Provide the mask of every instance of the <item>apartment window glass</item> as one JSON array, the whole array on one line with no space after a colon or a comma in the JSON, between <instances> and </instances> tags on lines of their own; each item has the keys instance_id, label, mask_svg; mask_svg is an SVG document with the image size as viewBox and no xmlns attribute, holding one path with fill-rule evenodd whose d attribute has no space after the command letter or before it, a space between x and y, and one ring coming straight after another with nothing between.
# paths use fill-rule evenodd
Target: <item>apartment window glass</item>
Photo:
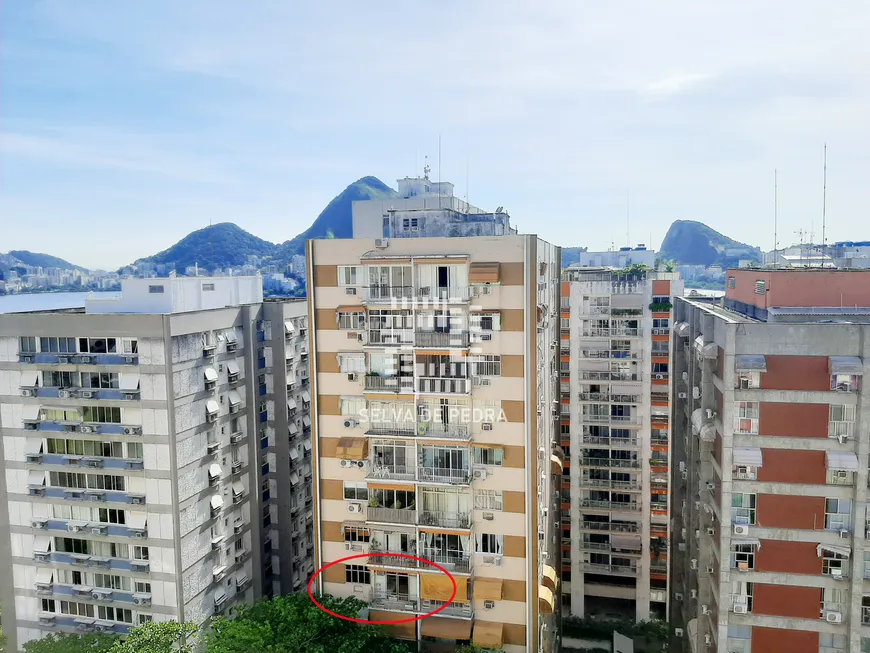
<instances>
[{"instance_id":1,"label":"apartment window glass","mask_svg":"<svg viewBox=\"0 0 870 653\"><path fill-rule=\"evenodd\" d=\"M338 266L338 286L354 286L361 285L362 281L360 267L358 266Z\"/></svg>"},{"instance_id":2,"label":"apartment window glass","mask_svg":"<svg viewBox=\"0 0 870 653\"><path fill-rule=\"evenodd\" d=\"M346 500L361 501L368 501L369 496L368 491L368 485L364 482L344 482L344 497Z\"/></svg>"},{"instance_id":3,"label":"apartment window glass","mask_svg":"<svg viewBox=\"0 0 870 653\"><path fill-rule=\"evenodd\" d=\"M735 387L739 389L755 389L760 388L760 380L761 372L740 372L736 374L737 383Z\"/></svg>"},{"instance_id":4,"label":"apartment window glass","mask_svg":"<svg viewBox=\"0 0 870 653\"><path fill-rule=\"evenodd\" d=\"M83 617L94 617L94 606L86 604L66 601L60 601L61 614Z\"/></svg>"},{"instance_id":5,"label":"apartment window glass","mask_svg":"<svg viewBox=\"0 0 870 653\"><path fill-rule=\"evenodd\" d=\"M366 408L366 400L361 397L340 397L340 412L343 417L359 417L364 409Z\"/></svg>"},{"instance_id":6,"label":"apartment window glass","mask_svg":"<svg viewBox=\"0 0 870 653\"><path fill-rule=\"evenodd\" d=\"M122 341L122 353L127 354L138 354L138 343L137 339L123 338Z\"/></svg>"},{"instance_id":7,"label":"apartment window glass","mask_svg":"<svg viewBox=\"0 0 870 653\"><path fill-rule=\"evenodd\" d=\"M732 544L730 552L731 558L731 568L749 570L754 569L756 547L755 544L749 544L740 543L736 544Z\"/></svg>"},{"instance_id":8,"label":"apartment window glass","mask_svg":"<svg viewBox=\"0 0 870 653\"><path fill-rule=\"evenodd\" d=\"M164 286L162 285L149 285L149 293L152 294L163 294L164 292Z\"/></svg>"},{"instance_id":9,"label":"apartment window glass","mask_svg":"<svg viewBox=\"0 0 870 653\"><path fill-rule=\"evenodd\" d=\"M731 598L732 606L742 605L746 606L747 612L752 612L753 590L753 583L749 583L737 580L731 581ZM743 638L731 633L731 628L729 625L729 630L728 637ZM744 638L749 640L751 633Z\"/></svg>"},{"instance_id":10,"label":"apartment window glass","mask_svg":"<svg viewBox=\"0 0 870 653\"><path fill-rule=\"evenodd\" d=\"M338 315L338 325L339 329L350 330L362 330L365 326L365 314L362 312L340 312Z\"/></svg>"},{"instance_id":11,"label":"apartment window glass","mask_svg":"<svg viewBox=\"0 0 870 653\"><path fill-rule=\"evenodd\" d=\"M339 366L342 373L351 374L351 373L362 374L366 373L365 358L365 354L339 354L338 357Z\"/></svg>"},{"instance_id":12,"label":"apartment window glass","mask_svg":"<svg viewBox=\"0 0 870 653\"><path fill-rule=\"evenodd\" d=\"M475 535L475 544L477 553L503 555L504 535L482 533Z\"/></svg>"},{"instance_id":13,"label":"apartment window glass","mask_svg":"<svg viewBox=\"0 0 870 653\"><path fill-rule=\"evenodd\" d=\"M20 337L19 347L21 353L37 353L36 338L27 336L25 337Z\"/></svg>"},{"instance_id":14,"label":"apartment window glass","mask_svg":"<svg viewBox=\"0 0 870 653\"><path fill-rule=\"evenodd\" d=\"M202 286L202 291L206 292L210 292L215 291L215 284L213 283L203 283Z\"/></svg>"},{"instance_id":15,"label":"apartment window glass","mask_svg":"<svg viewBox=\"0 0 870 653\"><path fill-rule=\"evenodd\" d=\"M139 545L133 547L133 559L136 560L145 561L149 560L149 548L146 546L137 546Z\"/></svg>"},{"instance_id":16,"label":"apartment window glass","mask_svg":"<svg viewBox=\"0 0 870 653\"><path fill-rule=\"evenodd\" d=\"M561 330L565 331L569 330L570 326L570 319L568 318L560 318L560 324Z\"/></svg>"},{"instance_id":17,"label":"apartment window glass","mask_svg":"<svg viewBox=\"0 0 870 653\"><path fill-rule=\"evenodd\" d=\"M79 338L79 351L82 353L100 354L113 353L117 353L117 338Z\"/></svg>"},{"instance_id":18,"label":"apartment window glass","mask_svg":"<svg viewBox=\"0 0 870 653\"><path fill-rule=\"evenodd\" d=\"M117 373L81 372L81 387L92 389L119 389L119 376Z\"/></svg>"},{"instance_id":19,"label":"apartment window glass","mask_svg":"<svg viewBox=\"0 0 870 653\"><path fill-rule=\"evenodd\" d=\"M121 409L116 407L100 406L86 406L83 410L83 419L86 422L101 423L121 423Z\"/></svg>"},{"instance_id":20,"label":"apartment window glass","mask_svg":"<svg viewBox=\"0 0 870 653\"><path fill-rule=\"evenodd\" d=\"M113 606L98 606L98 618L105 620L126 623L133 623L132 611L125 608L117 608Z\"/></svg>"},{"instance_id":21,"label":"apartment window glass","mask_svg":"<svg viewBox=\"0 0 870 653\"><path fill-rule=\"evenodd\" d=\"M44 353L76 353L76 347L75 338L67 337L40 337L40 351Z\"/></svg>"},{"instance_id":22,"label":"apartment window glass","mask_svg":"<svg viewBox=\"0 0 870 653\"><path fill-rule=\"evenodd\" d=\"M829 419L829 437L850 436L853 434L856 411L856 405L831 405Z\"/></svg>"},{"instance_id":23,"label":"apartment window glass","mask_svg":"<svg viewBox=\"0 0 870 653\"><path fill-rule=\"evenodd\" d=\"M497 448L475 447L472 450L474 464L489 466L502 466L503 464L504 453L503 449Z\"/></svg>"},{"instance_id":24,"label":"apartment window glass","mask_svg":"<svg viewBox=\"0 0 870 653\"><path fill-rule=\"evenodd\" d=\"M848 571L848 558L840 554L828 551L823 549L822 554L823 569L822 571L823 575L840 576L845 576Z\"/></svg>"},{"instance_id":25,"label":"apartment window glass","mask_svg":"<svg viewBox=\"0 0 870 653\"><path fill-rule=\"evenodd\" d=\"M499 511L503 510L503 492L496 490L476 490L474 494L474 505L475 509L494 511Z\"/></svg>"},{"instance_id":26,"label":"apartment window glass","mask_svg":"<svg viewBox=\"0 0 870 653\"><path fill-rule=\"evenodd\" d=\"M848 651L848 640L847 636L841 634L827 633L819 633L819 653L835 653L839 651Z\"/></svg>"},{"instance_id":27,"label":"apartment window glass","mask_svg":"<svg viewBox=\"0 0 870 653\"><path fill-rule=\"evenodd\" d=\"M560 305L562 309L566 309L570 308L570 297L566 296L562 296L560 299Z\"/></svg>"},{"instance_id":28,"label":"apartment window glass","mask_svg":"<svg viewBox=\"0 0 870 653\"><path fill-rule=\"evenodd\" d=\"M852 501L848 499L830 499L826 499L825 516L825 529L838 531L850 529L851 525Z\"/></svg>"},{"instance_id":29,"label":"apartment window glass","mask_svg":"<svg viewBox=\"0 0 870 653\"><path fill-rule=\"evenodd\" d=\"M367 567L360 565L348 565L345 567L346 575L346 583L369 585L371 581L370 572Z\"/></svg>"},{"instance_id":30,"label":"apartment window glass","mask_svg":"<svg viewBox=\"0 0 870 653\"><path fill-rule=\"evenodd\" d=\"M732 276L727 278L727 287L732 289L736 287L736 278Z\"/></svg>"},{"instance_id":31,"label":"apartment window glass","mask_svg":"<svg viewBox=\"0 0 870 653\"><path fill-rule=\"evenodd\" d=\"M473 313L469 315L469 323L471 331L500 331L500 313Z\"/></svg>"},{"instance_id":32,"label":"apartment window glass","mask_svg":"<svg viewBox=\"0 0 870 653\"><path fill-rule=\"evenodd\" d=\"M759 422L759 402L741 402L735 402L734 432L742 434L758 434Z\"/></svg>"},{"instance_id":33,"label":"apartment window glass","mask_svg":"<svg viewBox=\"0 0 870 653\"><path fill-rule=\"evenodd\" d=\"M484 355L475 357L472 361L472 376L501 376L501 355Z\"/></svg>"},{"instance_id":34,"label":"apartment window glass","mask_svg":"<svg viewBox=\"0 0 870 653\"><path fill-rule=\"evenodd\" d=\"M370 533L367 527L361 526L345 526L344 531L344 536L345 542L356 543L368 543L370 540Z\"/></svg>"},{"instance_id":35,"label":"apartment window glass","mask_svg":"<svg viewBox=\"0 0 870 653\"><path fill-rule=\"evenodd\" d=\"M669 328L669 319L665 318L653 318L653 328Z\"/></svg>"},{"instance_id":36,"label":"apartment window glass","mask_svg":"<svg viewBox=\"0 0 870 653\"><path fill-rule=\"evenodd\" d=\"M755 525L756 521L756 495L749 493L732 493L732 513L735 523Z\"/></svg>"},{"instance_id":37,"label":"apartment window glass","mask_svg":"<svg viewBox=\"0 0 870 653\"><path fill-rule=\"evenodd\" d=\"M56 607L55 600L51 599L42 599L41 604L41 608L43 612L54 613L56 612Z\"/></svg>"}]
</instances>

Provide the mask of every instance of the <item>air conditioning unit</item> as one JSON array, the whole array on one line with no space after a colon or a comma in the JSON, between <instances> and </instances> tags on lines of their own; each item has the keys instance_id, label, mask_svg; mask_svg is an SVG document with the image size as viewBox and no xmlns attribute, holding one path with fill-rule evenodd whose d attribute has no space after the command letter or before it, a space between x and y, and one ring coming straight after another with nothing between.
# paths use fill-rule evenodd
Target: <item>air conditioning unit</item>
<instances>
[{"instance_id":1,"label":"air conditioning unit","mask_svg":"<svg viewBox=\"0 0 870 653\"><path fill-rule=\"evenodd\" d=\"M683 470L681 473L681 477L683 480L687 480L688 478L688 472L687 470Z\"/></svg>"},{"instance_id":2,"label":"air conditioning unit","mask_svg":"<svg viewBox=\"0 0 870 653\"><path fill-rule=\"evenodd\" d=\"M353 461L347 460L342 460L341 459L340 464L342 468L350 468L355 466Z\"/></svg>"},{"instance_id":3,"label":"air conditioning unit","mask_svg":"<svg viewBox=\"0 0 870 653\"><path fill-rule=\"evenodd\" d=\"M675 637L681 638L684 634L684 630L681 628L676 628L675 627L674 632Z\"/></svg>"},{"instance_id":4,"label":"air conditioning unit","mask_svg":"<svg viewBox=\"0 0 870 653\"><path fill-rule=\"evenodd\" d=\"M839 568L831 568L830 573L831 577L835 580L844 580L843 570Z\"/></svg>"},{"instance_id":5,"label":"air conditioning unit","mask_svg":"<svg viewBox=\"0 0 870 653\"><path fill-rule=\"evenodd\" d=\"M710 536L715 536L716 531L715 530L715 529L711 527L707 527L709 528L706 528L706 534Z\"/></svg>"},{"instance_id":6,"label":"air conditioning unit","mask_svg":"<svg viewBox=\"0 0 870 653\"><path fill-rule=\"evenodd\" d=\"M493 609L495 606L495 601L491 600L485 600L484 603L484 609L489 610Z\"/></svg>"},{"instance_id":7,"label":"air conditioning unit","mask_svg":"<svg viewBox=\"0 0 870 653\"><path fill-rule=\"evenodd\" d=\"M713 639L711 634L705 634L704 639L705 645L708 646L712 645Z\"/></svg>"},{"instance_id":8,"label":"air conditioning unit","mask_svg":"<svg viewBox=\"0 0 870 653\"><path fill-rule=\"evenodd\" d=\"M491 431L493 428L493 424L489 422L485 422L481 424L481 430L484 431Z\"/></svg>"},{"instance_id":9,"label":"air conditioning unit","mask_svg":"<svg viewBox=\"0 0 870 653\"><path fill-rule=\"evenodd\" d=\"M733 612L736 614L748 614L748 606L745 604L734 604L733 607Z\"/></svg>"},{"instance_id":10,"label":"air conditioning unit","mask_svg":"<svg viewBox=\"0 0 870 653\"><path fill-rule=\"evenodd\" d=\"M23 389L21 392L21 396L26 397L30 397L34 396L34 394L32 390L28 389Z\"/></svg>"},{"instance_id":11,"label":"air conditioning unit","mask_svg":"<svg viewBox=\"0 0 870 653\"><path fill-rule=\"evenodd\" d=\"M47 524L47 519L43 518L32 518L31 521L31 527L37 529L45 529Z\"/></svg>"},{"instance_id":12,"label":"air conditioning unit","mask_svg":"<svg viewBox=\"0 0 870 653\"><path fill-rule=\"evenodd\" d=\"M714 566L710 565L709 564L706 568L706 573L709 575L711 575L715 573L715 571Z\"/></svg>"},{"instance_id":13,"label":"air conditioning unit","mask_svg":"<svg viewBox=\"0 0 870 653\"><path fill-rule=\"evenodd\" d=\"M703 604L699 607L701 607L701 613L705 615L709 614L710 612L709 606L707 604Z\"/></svg>"},{"instance_id":14,"label":"air conditioning unit","mask_svg":"<svg viewBox=\"0 0 870 653\"><path fill-rule=\"evenodd\" d=\"M107 526L94 526L90 528L93 535L106 535L107 533Z\"/></svg>"},{"instance_id":15,"label":"air conditioning unit","mask_svg":"<svg viewBox=\"0 0 870 653\"><path fill-rule=\"evenodd\" d=\"M487 478L488 472L485 468L475 468L472 473L472 478L476 480L484 480Z\"/></svg>"},{"instance_id":16,"label":"air conditioning unit","mask_svg":"<svg viewBox=\"0 0 870 653\"><path fill-rule=\"evenodd\" d=\"M69 364L70 362L70 357L68 356L59 356L58 355L57 360L59 364Z\"/></svg>"},{"instance_id":17,"label":"air conditioning unit","mask_svg":"<svg viewBox=\"0 0 870 653\"><path fill-rule=\"evenodd\" d=\"M94 392L90 390L82 390L80 393L81 398L90 399L94 397Z\"/></svg>"},{"instance_id":18,"label":"air conditioning unit","mask_svg":"<svg viewBox=\"0 0 870 653\"><path fill-rule=\"evenodd\" d=\"M151 597L142 595L133 595L133 602L137 605L150 605L151 601Z\"/></svg>"},{"instance_id":19,"label":"air conditioning unit","mask_svg":"<svg viewBox=\"0 0 870 653\"><path fill-rule=\"evenodd\" d=\"M842 623L842 613L833 611L829 611L825 613L825 618L826 622L831 623Z\"/></svg>"},{"instance_id":20,"label":"air conditioning unit","mask_svg":"<svg viewBox=\"0 0 870 653\"><path fill-rule=\"evenodd\" d=\"M207 443L207 451L209 454L213 454L217 452L220 446L220 442L211 442Z\"/></svg>"},{"instance_id":21,"label":"air conditioning unit","mask_svg":"<svg viewBox=\"0 0 870 653\"><path fill-rule=\"evenodd\" d=\"M92 433L94 429L90 426L81 426L78 431L84 434Z\"/></svg>"},{"instance_id":22,"label":"air conditioning unit","mask_svg":"<svg viewBox=\"0 0 870 653\"><path fill-rule=\"evenodd\" d=\"M691 559L690 562L690 568L694 570L698 568L698 560L696 559Z\"/></svg>"},{"instance_id":23,"label":"air conditioning unit","mask_svg":"<svg viewBox=\"0 0 870 653\"><path fill-rule=\"evenodd\" d=\"M141 427L125 427L124 430L124 434L127 435L137 435L141 434Z\"/></svg>"},{"instance_id":24,"label":"air conditioning unit","mask_svg":"<svg viewBox=\"0 0 870 653\"><path fill-rule=\"evenodd\" d=\"M849 435L838 435L837 438L839 444L846 444L849 439Z\"/></svg>"},{"instance_id":25,"label":"air conditioning unit","mask_svg":"<svg viewBox=\"0 0 870 653\"><path fill-rule=\"evenodd\" d=\"M74 533L79 532L84 528L82 525L76 524L68 524L67 527L68 532Z\"/></svg>"},{"instance_id":26,"label":"air conditioning unit","mask_svg":"<svg viewBox=\"0 0 870 653\"><path fill-rule=\"evenodd\" d=\"M347 507L348 512L353 514L357 514L362 512L362 504L358 503L349 503Z\"/></svg>"},{"instance_id":27,"label":"air conditioning unit","mask_svg":"<svg viewBox=\"0 0 870 653\"><path fill-rule=\"evenodd\" d=\"M679 392L678 394L678 398L681 399L687 399L687 393L683 392Z\"/></svg>"},{"instance_id":28,"label":"air conditioning unit","mask_svg":"<svg viewBox=\"0 0 870 653\"><path fill-rule=\"evenodd\" d=\"M674 595L674 600L679 602L683 601L683 594L679 592L675 592Z\"/></svg>"},{"instance_id":29,"label":"air conditioning unit","mask_svg":"<svg viewBox=\"0 0 870 653\"><path fill-rule=\"evenodd\" d=\"M494 520L494 514L490 512L483 512L482 515L483 520L492 521Z\"/></svg>"},{"instance_id":30,"label":"air conditioning unit","mask_svg":"<svg viewBox=\"0 0 870 653\"><path fill-rule=\"evenodd\" d=\"M733 534L736 535L746 536L749 535L749 529L748 525L738 524L733 525Z\"/></svg>"},{"instance_id":31,"label":"air conditioning unit","mask_svg":"<svg viewBox=\"0 0 870 653\"><path fill-rule=\"evenodd\" d=\"M349 373L347 376L347 380L351 382L355 382L358 381L358 374L354 373Z\"/></svg>"},{"instance_id":32,"label":"air conditioning unit","mask_svg":"<svg viewBox=\"0 0 870 653\"><path fill-rule=\"evenodd\" d=\"M356 420L350 419L348 419L344 421L344 428L355 428L359 426L359 422Z\"/></svg>"},{"instance_id":33,"label":"air conditioning unit","mask_svg":"<svg viewBox=\"0 0 870 653\"><path fill-rule=\"evenodd\" d=\"M379 239L375 239L374 241L375 247L379 249L383 249L387 248L389 243L389 239L385 238L381 238Z\"/></svg>"},{"instance_id":34,"label":"air conditioning unit","mask_svg":"<svg viewBox=\"0 0 870 653\"><path fill-rule=\"evenodd\" d=\"M347 287L346 290L346 294L349 295L356 295L358 290L354 287Z\"/></svg>"},{"instance_id":35,"label":"air conditioning unit","mask_svg":"<svg viewBox=\"0 0 870 653\"><path fill-rule=\"evenodd\" d=\"M70 391L66 390L59 390L58 393L58 397L66 399L70 398L71 394Z\"/></svg>"},{"instance_id":36,"label":"air conditioning unit","mask_svg":"<svg viewBox=\"0 0 870 653\"><path fill-rule=\"evenodd\" d=\"M690 591L690 595L692 599L697 599L697 590L695 589L691 589Z\"/></svg>"},{"instance_id":37,"label":"air conditioning unit","mask_svg":"<svg viewBox=\"0 0 870 653\"><path fill-rule=\"evenodd\" d=\"M665 376L662 374L656 374L655 377L656 380L664 380Z\"/></svg>"},{"instance_id":38,"label":"air conditioning unit","mask_svg":"<svg viewBox=\"0 0 870 653\"><path fill-rule=\"evenodd\" d=\"M136 362L136 358L132 356L124 356L124 362L130 364L131 364Z\"/></svg>"},{"instance_id":39,"label":"air conditioning unit","mask_svg":"<svg viewBox=\"0 0 870 653\"><path fill-rule=\"evenodd\" d=\"M92 362L92 357L90 356L80 356L79 359L79 363L86 364L88 364Z\"/></svg>"}]
</instances>

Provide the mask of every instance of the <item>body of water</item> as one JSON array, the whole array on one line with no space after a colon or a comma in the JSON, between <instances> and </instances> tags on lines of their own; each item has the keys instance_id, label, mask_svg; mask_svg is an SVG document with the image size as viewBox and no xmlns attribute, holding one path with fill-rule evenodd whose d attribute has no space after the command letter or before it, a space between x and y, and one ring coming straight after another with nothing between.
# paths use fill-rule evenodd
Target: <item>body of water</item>
<instances>
[{"instance_id":1,"label":"body of water","mask_svg":"<svg viewBox=\"0 0 870 653\"><path fill-rule=\"evenodd\" d=\"M13 294L0 296L0 314L7 313L16 313L77 308L83 308L89 292L60 292L53 293ZM119 293L105 292L107 293L94 293L102 297L115 296Z\"/></svg>"}]
</instances>

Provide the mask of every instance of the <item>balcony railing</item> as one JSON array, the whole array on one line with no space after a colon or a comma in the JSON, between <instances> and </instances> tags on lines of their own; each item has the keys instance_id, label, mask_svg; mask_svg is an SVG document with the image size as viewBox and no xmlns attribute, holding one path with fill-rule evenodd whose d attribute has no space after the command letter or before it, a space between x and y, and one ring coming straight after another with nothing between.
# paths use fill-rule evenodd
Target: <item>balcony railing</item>
<instances>
[{"instance_id":1,"label":"balcony railing","mask_svg":"<svg viewBox=\"0 0 870 653\"><path fill-rule=\"evenodd\" d=\"M624 438L622 437L596 436L584 434L581 437L581 441L585 444L596 444L618 446L638 446L638 440L636 437Z\"/></svg>"},{"instance_id":2,"label":"balcony railing","mask_svg":"<svg viewBox=\"0 0 870 653\"><path fill-rule=\"evenodd\" d=\"M408 551L410 552L394 555L382 555L372 556L367 559L369 565L376 566L384 566L416 569L421 565L415 558L415 550ZM390 553L394 552L385 552L379 549L377 541L373 541L369 552Z\"/></svg>"},{"instance_id":3,"label":"balcony railing","mask_svg":"<svg viewBox=\"0 0 870 653\"><path fill-rule=\"evenodd\" d=\"M399 524L416 524L417 520L417 513L416 509L395 509L378 506L369 506L367 509L367 520L372 521Z\"/></svg>"},{"instance_id":4,"label":"balcony railing","mask_svg":"<svg viewBox=\"0 0 870 653\"><path fill-rule=\"evenodd\" d=\"M366 434L374 436L384 436L411 437L415 436L417 432L415 424L376 423L368 423L366 426Z\"/></svg>"},{"instance_id":5,"label":"balcony railing","mask_svg":"<svg viewBox=\"0 0 870 653\"><path fill-rule=\"evenodd\" d=\"M374 607L392 610L417 613L419 610L419 600L406 594L380 592L376 591L371 594L370 606Z\"/></svg>"},{"instance_id":6,"label":"balcony railing","mask_svg":"<svg viewBox=\"0 0 870 653\"><path fill-rule=\"evenodd\" d=\"M416 297L421 300L457 302L462 302L470 300L473 295L473 290L470 286L450 287L426 286L416 289Z\"/></svg>"},{"instance_id":7,"label":"balcony railing","mask_svg":"<svg viewBox=\"0 0 870 653\"><path fill-rule=\"evenodd\" d=\"M368 467L366 478L371 479L406 480L415 480L415 471L413 466L403 465L388 465L372 463Z\"/></svg>"},{"instance_id":8,"label":"balcony railing","mask_svg":"<svg viewBox=\"0 0 870 653\"><path fill-rule=\"evenodd\" d=\"M629 575L637 575L637 565L614 565L590 563L581 563L581 567L585 572L604 574Z\"/></svg>"},{"instance_id":9,"label":"balcony railing","mask_svg":"<svg viewBox=\"0 0 870 653\"><path fill-rule=\"evenodd\" d=\"M377 346L394 346L413 345L414 339L414 332L410 329L370 329L368 332L368 345Z\"/></svg>"},{"instance_id":10,"label":"balcony railing","mask_svg":"<svg viewBox=\"0 0 870 653\"><path fill-rule=\"evenodd\" d=\"M620 468L640 468L640 461L636 460L618 459L609 459L599 458L581 457L580 462L581 466Z\"/></svg>"},{"instance_id":11,"label":"balcony railing","mask_svg":"<svg viewBox=\"0 0 870 653\"><path fill-rule=\"evenodd\" d=\"M467 424L462 424L438 422L421 422L417 431L420 436L436 436L440 438L464 440L469 440L471 437L470 426Z\"/></svg>"},{"instance_id":12,"label":"balcony railing","mask_svg":"<svg viewBox=\"0 0 870 653\"><path fill-rule=\"evenodd\" d=\"M606 532L638 532L640 526L636 523L616 522L606 522L582 521L580 524L581 529L588 530Z\"/></svg>"},{"instance_id":13,"label":"balcony railing","mask_svg":"<svg viewBox=\"0 0 870 653\"><path fill-rule=\"evenodd\" d=\"M639 416L625 415L599 414L583 414L582 418L584 422L593 423L617 423L621 425L640 425L640 420Z\"/></svg>"},{"instance_id":14,"label":"balcony railing","mask_svg":"<svg viewBox=\"0 0 870 653\"><path fill-rule=\"evenodd\" d=\"M413 287L407 286L373 285L364 288L364 301L371 302L384 302L388 303L395 300L410 300L414 297Z\"/></svg>"},{"instance_id":15,"label":"balcony railing","mask_svg":"<svg viewBox=\"0 0 870 653\"><path fill-rule=\"evenodd\" d=\"M419 556L442 566L449 571L454 571L462 573L467 573L471 570L472 559L470 555L463 553L424 548L421 552Z\"/></svg>"},{"instance_id":16,"label":"balcony railing","mask_svg":"<svg viewBox=\"0 0 870 653\"><path fill-rule=\"evenodd\" d=\"M467 529L471 528L471 517L469 513L457 513L433 511L429 511L423 510L420 516L420 525L435 526L446 528L458 528Z\"/></svg>"},{"instance_id":17,"label":"balcony railing","mask_svg":"<svg viewBox=\"0 0 870 653\"><path fill-rule=\"evenodd\" d=\"M455 484L460 485L468 485L470 482L470 469L459 469L434 467L418 467L418 481Z\"/></svg>"},{"instance_id":18,"label":"balcony railing","mask_svg":"<svg viewBox=\"0 0 870 653\"><path fill-rule=\"evenodd\" d=\"M470 380L466 378L456 377L423 377L418 379L417 388L418 392L424 393L441 394L468 394L470 390Z\"/></svg>"},{"instance_id":19,"label":"balcony railing","mask_svg":"<svg viewBox=\"0 0 870 653\"><path fill-rule=\"evenodd\" d=\"M392 376L366 375L364 378L364 390L369 391L382 392L409 393L413 392L413 376Z\"/></svg>"},{"instance_id":20,"label":"balcony railing","mask_svg":"<svg viewBox=\"0 0 870 653\"><path fill-rule=\"evenodd\" d=\"M583 380L614 381L643 381L643 375L639 373L611 372L609 371L597 371L581 370L580 377Z\"/></svg>"},{"instance_id":21,"label":"balcony railing","mask_svg":"<svg viewBox=\"0 0 870 653\"><path fill-rule=\"evenodd\" d=\"M436 348L451 347L456 347L467 348L470 343L470 333L466 331L436 332L418 331L415 335L415 345L418 347Z\"/></svg>"},{"instance_id":22,"label":"balcony railing","mask_svg":"<svg viewBox=\"0 0 870 653\"><path fill-rule=\"evenodd\" d=\"M440 615L446 615L471 618L473 615L473 609L471 603L447 603L445 608L438 613ZM428 613L433 611L445 605L445 602L428 600L421 600L421 612Z\"/></svg>"},{"instance_id":23,"label":"balcony railing","mask_svg":"<svg viewBox=\"0 0 870 653\"><path fill-rule=\"evenodd\" d=\"M621 481L605 479L596 479L584 477L579 478L579 485L582 487L590 487L623 490L636 490L640 488L640 484L637 480L625 481Z\"/></svg>"},{"instance_id":24,"label":"balcony railing","mask_svg":"<svg viewBox=\"0 0 870 653\"><path fill-rule=\"evenodd\" d=\"M585 508L589 508L611 510L618 510L637 511L641 509L641 504L637 503L610 501L604 500L582 499L579 502L580 507Z\"/></svg>"},{"instance_id":25,"label":"balcony railing","mask_svg":"<svg viewBox=\"0 0 870 653\"><path fill-rule=\"evenodd\" d=\"M585 337L605 337L622 336L633 337L642 335L643 330L639 328L587 328L582 331L582 335Z\"/></svg>"}]
</instances>

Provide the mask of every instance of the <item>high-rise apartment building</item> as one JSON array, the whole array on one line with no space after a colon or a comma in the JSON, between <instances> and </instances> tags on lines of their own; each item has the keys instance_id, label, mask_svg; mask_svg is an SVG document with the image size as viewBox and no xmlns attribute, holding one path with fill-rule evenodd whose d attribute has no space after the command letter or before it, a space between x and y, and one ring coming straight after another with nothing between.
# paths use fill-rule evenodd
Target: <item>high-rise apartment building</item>
<instances>
[{"instance_id":1,"label":"high-rise apartment building","mask_svg":"<svg viewBox=\"0 0 870 653\"><path fill-rule=\"evenodd\" d=\"M12 650L49 632L120 632L147 621L182 620L200 624L235 603L293 589L314 569L310 561L294 558L312 551L310 494L303 487L310 475L310 421L300 415L310 398L304 386L307 316L304 302L263 302L261 278L177 278L124 280L120 297L88 299L85 309L0 315L0 442L4 471L0 494L0 553L9 563L0 570L4 633ZM297 413L287 420L287 402L297 405ZM288 548L278 557L277 542ZM300 488L296 495L281 485Z\"/></svg>"},{"instance_id":2,"label":"high-rise apartment building","mask_svg":"<svg viewBox=\"0 0 870 653\"><path fill-rule=\"evenodd\" d=\"M870 272L811 269L728 269L725 300L676 299L673 341L675 373L673 450L674 542L672 546L672 650L752 653L787 651L791 653L856 653L870 650L870 562L868 555L868 430L870 405L864 374L870 350Z\"/></svg>"},{"instance_id":3,"label":"high-rise apartment building","mask_svg":"<svg viewBox=\"0 0 870 653\"><path fill-rule=\"evenodd\" d=\"M563 605L579 617L619 614L638 619L665 618L667 607L670 497L669 493L671 356L669 342L672 299L683 294L683 285L677 274L650 270L571 266L562 272L561 341L561 440L569 462L562 480L562 547Z\"/></svg>"},{"instance_id":4,"label":"high-rise apartment building","mask_svg":"<svg viewBox=\"0 0 870 653\"><path fill-rule=\"evenodd\" d=\"M438 643L472 642L485 648L548 653L559 651L557 485L563 468L556 427L558 413L557 354L560 250L532 236L324 240L308 242L315 464L316 558L318 568L351 555L378 554L331 566L317 576L315 589L337 596L355 596L370 602L372 620L396 621L442 609L437 615L390 627L396 637L422 641L425 650L436 650ZM448 569L457 583L430 565L404 556L415 556Z\"/></svg>"}]
</instances>

